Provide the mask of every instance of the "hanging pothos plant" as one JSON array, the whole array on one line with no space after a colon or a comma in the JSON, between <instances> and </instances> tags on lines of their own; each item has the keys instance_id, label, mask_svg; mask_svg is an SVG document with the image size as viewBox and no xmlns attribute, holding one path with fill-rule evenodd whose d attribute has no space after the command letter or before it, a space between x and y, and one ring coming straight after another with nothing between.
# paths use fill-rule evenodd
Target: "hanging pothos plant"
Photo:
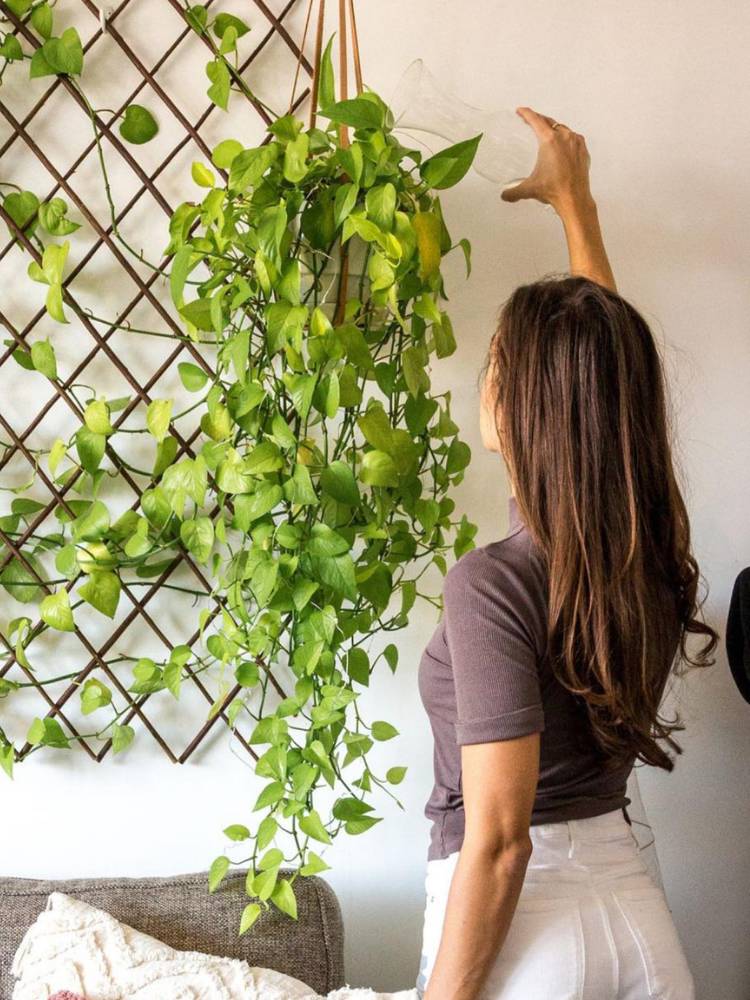
<instances>
[{"instance_id":1,"label":"hanging pothos plant","mask_svg":"<svg viewBox=\"0 0 750 1000\"><path fill-rule=\"evenodd\" d=\"M450 415L450 393L431 391L430 361L452 355L455 345L441 274L441 258L458 247L470 262L468 242L449 236L437 192L459 182L471 165L479 137L425 159L396 140L387 105L369 89L350 100L335 101L329 42L320 67L319 108L326 127L307 127L290 113L273 121L266 142L250 149L230 138L213 149L212 164L194 163L191 178L205 189L205 198L180 204L170 222L171 296L194 345L210 345L215 367L180 363L179 377L204 410L192 454L179 454L171 399L151 401L145 414L156 457L139 506L114 520L99 492L106 449L117 449L112 400L90 398L79 431L54 445L45 460L58 485L76 475L79 496L53 536L32 539L2 570L0 582L17 600L40 602L40 626L17 617L7 630L23 663L28 643L44 629L71 631L83 605L114 617L123 583L151 575L183 549L206 569L220 613L201 612L202 647L177 646L161 663L145 657L134 662L131 692L178 695L186 666L232 675L243 691L226 706L231 723L252 718L251 745L263 750L254 770L264 783L255 803L225 834L248 848L236 863L223 854L210 867L210 888L215 890L234 863L250 866L242 932L271 904L295 917L294 880L327 869L318 852L341 831L358 835L378 823L369 794L400 784L407 768L394 765L381 776L369 762L374 742L390 740L398 732L388 721L364 721L360 699L380 661L396 670L398 647L379 638L404 627L419 596L421 578L432 563L445 573L447 555L459 556L473 545L474 525L456 516L450 490L462 477L471 455ZM82 712L113 714L96 732L121 752L133 740L133 729L118 722L117 698L104 679L89 677L81 686ZM49 243L30 277L49 284L49 315L65 321L61 289L67 246ZM55 719L34 719L26 739L34 747L67 747L71 742ZM57 378L53 345L40 341L16 357L23 366ZM16 222L28 231L36 219L53 235L67 219L60 205L45 208L47 223L29 203ZM1 527L11 538L36 509L35 501L17 496ZM269 677L283 664L295 676L294 691L272 707ZM0 760L9 774L17 751L0 728ZM42 591L50 558L67 583ZM11 698L22 684L5 677L0 694ZM280 877L281 866L296 868L291 877Z\"/></svg>"}]
</instances>

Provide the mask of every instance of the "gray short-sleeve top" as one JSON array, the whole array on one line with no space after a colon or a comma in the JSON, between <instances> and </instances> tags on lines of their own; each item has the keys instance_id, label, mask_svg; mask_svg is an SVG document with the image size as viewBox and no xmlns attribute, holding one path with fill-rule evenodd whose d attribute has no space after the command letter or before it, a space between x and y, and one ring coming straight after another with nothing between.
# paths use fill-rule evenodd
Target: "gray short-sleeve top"
<instances>
[{"instance_id":1,"label":"gray short-sleeve top","mask_svg":"<svg viewBox=\"0 0 750 1000\"><path fill-rule=\"evenodd\" d=\"M625 787L633 763L605 772L601 755L589 731L582 703L557 681L546 658L547 588L544 562L521 518L515 498L509 498L510 528L505 538L467 552L448 570L443 587L443 616L421 658L418 673L419 692L434 736L434 786L424 811L432 823L427 859L443 858L462 847L465 821L461 785L461 745L516 738L535 732L540 732L540 771L531 825L599 815L629 805Z\"/></svg>"}]
</instances>

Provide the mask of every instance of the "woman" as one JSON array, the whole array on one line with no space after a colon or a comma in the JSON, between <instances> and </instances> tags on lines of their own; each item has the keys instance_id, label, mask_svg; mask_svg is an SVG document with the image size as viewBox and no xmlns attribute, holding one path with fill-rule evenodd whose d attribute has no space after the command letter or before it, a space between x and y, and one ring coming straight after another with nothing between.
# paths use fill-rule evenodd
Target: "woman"
<instances>
[{"instance_id":1,"label":"woman","mask_svg":"<svg viewBox=\"0 0 750 1000\"><path fill-rule=\"evenodd\" d=\"M662 718L658 710L673 666L707 664L719 637L699 619L698 568L691 552L689 522L671 462L662 369L652 335L640 314L618 295L600 232L588 171L590 159L583 136L526 107L517 109L539 140L538 160L530 177L502 194L507 202L531 197L554 206L565 227L572 275L519 287L505 304L490 348L482 392L482 444L504 458L513 487L508 536L465 554L445 576L443 620L427 647L419 668L420 693L435 737L435 787L424 811L432 821L419 989L431 1000L692 1000L694 985L664 894L646 869L630 826L626 781L636 760L672 771L678 722ZM702 648L691 657L685 645L690 632L702 636Z\"/></svg>"}]
</instances>

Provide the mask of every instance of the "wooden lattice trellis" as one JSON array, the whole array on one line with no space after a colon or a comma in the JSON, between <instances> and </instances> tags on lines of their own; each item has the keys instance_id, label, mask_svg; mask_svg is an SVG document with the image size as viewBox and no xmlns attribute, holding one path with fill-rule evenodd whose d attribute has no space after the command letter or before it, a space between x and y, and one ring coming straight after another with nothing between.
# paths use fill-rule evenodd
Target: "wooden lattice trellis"
<instances>
[{"instance_id":1,"label":"wooden lattice trellis","mask_svg":"<svg viewBox=\"0 0 750 1000\"><path fill-rule=\"evenodd\" d=\"M113 378L127 398L112 424L122 427L134 411L152 401L156 385L173 371L181 356L206 369L207 361L200 349L186 340L162 281L170 259L163 256L155 269L147 268L125 250L113 229L96 164L98 152L85 102L72 80L59 76L25 83L24 100L12 101L3 88L0 112L6 135L0 138L0 158L10 167L1 179L19 181L13 174L33 170L40 196L47 200L61 194L84 225L71 270L64 283L63 297L74 331L71 364L59 378L45 381L37 373L28 384L40 398L8 401L11 388L19 385L19 370L12 355L17 346L25 351L50 321L42 307L19 319L12 297L26 301L26 294L15 289L0 302L0 318L11 345L0 350L0 389L7 400L0 410L0 435L6 444L0 460L0 478L19 482L33 465L39 508L30 515L21 534L0 530L0 571L14 561L50 592L23 550L28 540L60 516L72 516L76 476L59 485L34 457L46 430L67 420L82 421L82 409L75 389L85 377L97 386L103 377ZM209 158L214 140L225 136L221 111L205 97L205 79L184 93L174 67L195 61L199 70L204 41L191 28L179 0L125 0L104 16L93 0L71 0L88 65L106 44L105 68L98 71L112 109L94 113L105 156L116 158L118 175L116 217L118 231L131 223L136 235L144 218L164 237L175 202L191 196L180 188L189 177L181 163ZM156 599L166 582L190 576L190 590L203 590L209 603L210 586L202 570L187 552L175 558L137 594L132 586L123 586L123 612L111 623L80 626L68 639L77 645L59 653L60 660L76 665L60 691L35 683L41 674L18 658L12 639L2 632L13 612L9 597L0 619L0 641L5 652L0 677L23 677L27 697L38 700L33 714L55 718L92 759L100 762L112 747L111 739L94 741L85 737L72 700L83 681L99 672L128 707L120 722L138 721L173 762L184 762L205 740L220 719L228 723L226 707L240 690L235 683L217 696L207 680L188 668L185 678L202 705L194 733L180 750L147 713L148 694L130 694L112 654L121 643L138 644L146 631L150 641L169 651L178 642L192 646L198 641L197 614L171 616L190 623L189 634L173 635ZM289 0L275 12L262 0L243 1L242 10L227 8L251 21L251 47L243 51L238 74L258 76L263 59L273 51L281 64L280 77L289 88L295 71L313 72L293 37L296 0ZM161 143L157 160L121 139L115 126L128 104L158 104ZM0 214L11 235L0 251L0 267L8 274L31 259L40 260L39 249L0 204ZM144 309L165 333L162 352L135 350L125 342L128 326L136 329ZM51 118L62 107L89 128L84 143L47 142ZM127 506L138 507L141 486L119 454L108 448L108 456L120 482L131 489ZM264 103L250 94L233 97L260 129L272 120ZM26 23L2 3L3 14L30 51L42 43ZM102 323L95 304L123 285L129 292L111 313L114 322ZM154 56L152 35L167 34L166 21L175 28L171 41ZM180 454L190 455L200 429L189 435L176 434ZM46 655L54 661L66 638L56 634ZM295 110L306 100L310 89L302 87L293 103ZM31 636L41 628L33 605L32 617ZM277 695L285 696L280 682L271 677ZM216 706L221 706L207 719L206 704ZM236 735L246 749L256 756L241 734ZM203 109L185 108L199 99ZM32 749L26 742L20 757Z\"/></svg>"}]
</instances>

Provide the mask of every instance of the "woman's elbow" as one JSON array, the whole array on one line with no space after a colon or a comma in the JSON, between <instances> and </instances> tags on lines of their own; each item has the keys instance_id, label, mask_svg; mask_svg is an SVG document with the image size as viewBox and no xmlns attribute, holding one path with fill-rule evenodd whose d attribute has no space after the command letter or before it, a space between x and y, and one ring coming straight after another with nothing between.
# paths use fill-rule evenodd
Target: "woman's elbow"
<instances>
[{"instance_id":1,"label":"woman's elbow","mask_svg":"<svg viewBox=\"0 0 750 1000\"><path fill-rule=\"evenodd\" d=\"M531 838L528 833L507 838L493 838L480 841L471 841L465 845L467 854L486 869L491 869L499 878L507 878L524 877L533 849Z\"/></svg>"}]
</instances>

